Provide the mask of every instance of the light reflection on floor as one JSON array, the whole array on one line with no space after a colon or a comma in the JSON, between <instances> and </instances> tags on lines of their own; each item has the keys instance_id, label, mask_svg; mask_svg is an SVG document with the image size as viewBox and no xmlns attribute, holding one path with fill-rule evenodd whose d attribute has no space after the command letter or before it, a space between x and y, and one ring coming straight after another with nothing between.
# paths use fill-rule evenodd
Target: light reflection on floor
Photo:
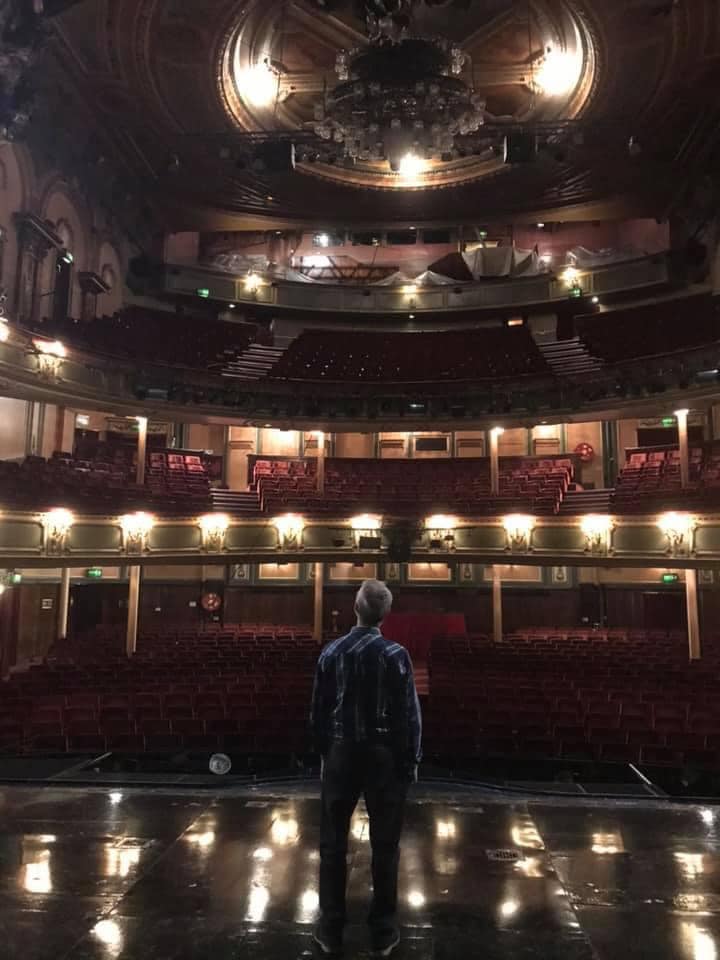
<instances>
[{"instance_id":1,"label":"light reflection on floor","mask_svg":"<svg viewBox=\"0 0 720 960\"><path fill-rule=\"evenodd\" d=\"M309 956L309 934L318 912L317 853L319 806L316 796L260 799L138 791L24 788L1 788L0 857L0 956L13 960L193 960L250 956L270 960ZM556 960L720 960L720 833L714 808L509 801L438 796L434 802L409 803L398 887L404 945L400 954L418 960L480 956L493 960L520 957ZM371 888L369 824L363 804L352 818L348 863L348 956L368 956L364 920Z\"/></svg>"}]
</instances>

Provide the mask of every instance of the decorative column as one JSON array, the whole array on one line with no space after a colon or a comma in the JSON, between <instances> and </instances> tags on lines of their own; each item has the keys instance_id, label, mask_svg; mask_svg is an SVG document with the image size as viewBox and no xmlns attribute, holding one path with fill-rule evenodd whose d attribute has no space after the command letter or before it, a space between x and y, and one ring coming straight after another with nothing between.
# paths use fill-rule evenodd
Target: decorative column
<instances>
[{"instance_id":1,"label":"decorative column","mask_svg":"<svg viewBox=\"0 0 720 960\"><path fill-rule=\"evenodd\" d=\"M316 562L314 566L314 609L313 638L317 643L322 643L323 637L323 606L324 584L324 562Z\"/></svg>"},{"instance_id":2,"label":"decorative column","mask_svg":"<svg viewBox=\"0 0 720 960\"><path fill-rule=\"evenodd\" d=\"M498 565L493 565L492 570L492 601L493 623L493 639L495 643L501 642L503 634L502 588L500 569Z\"/></svg>"},{"instance_id":3,"label":"decorative column","mask_svg":"<svg viewBox=\"0 0 720 960\"><path fill-rule=\"evenodd\" d=\"M325 477L325 452L326 436L323 431L316 431L317 445L317 489L319 493L324 493Z\"/></svg>"},{"instance_id":4,"label":"decorative column","mask_svg":"<svg viewBox=\"0 0 720 960\"><path fill-rule=\"evenodd\" d=\"M143 486L145 482L146 452L147 446L147 436L148 418L141 416L136 417L138 425L137 467L136 476L136 483Z\"/></svg>"},{"instance_id":5,"label":"decorative column","mask_svg":"<svg viewBox=\"0 0 720 960\"><path fill-rule=\"evenodd\" d=\"M231 450L231 429L229 425L225 425L223 428L223 451L222 474L221 479L223 487L227 488L229 486L228 482Z\"/></svg>"},{"instance_id":6,"label":"decorative column","mask_svg":"<svg viewBox=\"0 0 720 960\"><path fill-rule=\"evenodd\" d=\"M499 447L499 436L504 433L504 429L500 427L493 427L490 432L490 462L491 484L491 493L496 495L499 494L499 457L498 453Z\"/></svg>"},{"instance_id":7,"label":"decorative column","mask_svg":"<svg viewBox=\"0 0 720 960\"><path fill-rule=\"evenodd\" d=\"M66 409L64 405L57 405L56 409L56 413L54 437L54 451L63 451L63 446L65 423Z\"/></svg>"},{"instance_id":8,"label":"decorative column","mask_svg":"<svg viewBox=\"0 0 720 960\"><path fill-rule=\"evenodd\" d=\"M30 213L16 213L14 217L18 236L18 255L14 297L16 317L18 321L35 321L39 318L40 308L40 293L38 285L42 264L51 249L59 250L63 245L62 240L47 223Z\"/></svg>"},{"instance_id":9,"label":"decorative column","mask_svg":"<svg viewBox=\"0 0 720 960\"><path fill-rule=\"evenodd\" d=\"M141 568L138 564L128 566L129 587L128 600L128 609L126 643L126 653L128 657L133 656L136 650L138 626Z\"/></svg>"},{"instance_id":10,"label":"decorative column","mask_svg":"<svg viewBox=\"0 0 720 960\"><path fill-rule=\"evenodd\" d=\"M81 319L86 322L91 321L97 317L97 296L110 293L110 288L98 274L90 271L82 271L78 273L78 279L82 294L81 305Z\"/></svg>"},{"instance_id":11,"label":"decorative column","mask_svg":"<svg viewBox=\"0 0 720 960\"><path fill-rule=\"evenodd\" d=\"M675 411L678 427L680 462L681 485L684 489L689 485L689 459L688 436L688 408Z\"/></svg>"},{"instance_id":12,"label":"decorative column","mask_svg":"<svg viewBox=\"0 0 720 960\"><path fill-rule=\"evenodd\" d=\"M68 632L69 613L70 603L70 567L66 566L62 568L57 614L57 635L58 639L63 640L67 638Z\"/></svg>"},{"instance_id":13,"label":"decorative column","mask_svg":"<svg viewBox=\"0 0 720 960\"><path fill-rule=\"evenodd\" d=\"M701 660L701 645L697 585L697 569L687 569L685 573L688 641L690 660Z\"/></svg>"}]
</instances>

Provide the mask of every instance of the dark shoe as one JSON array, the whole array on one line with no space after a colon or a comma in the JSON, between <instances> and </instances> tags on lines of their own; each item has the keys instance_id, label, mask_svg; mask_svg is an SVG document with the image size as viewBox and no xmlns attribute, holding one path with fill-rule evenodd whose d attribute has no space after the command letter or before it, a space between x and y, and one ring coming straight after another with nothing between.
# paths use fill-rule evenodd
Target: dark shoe
<instances>
[{"instance_id":1,"label":"dark shoe","mask_svg":"<svg viewBox=\"0 0 720 960\"><path fill-rule=\"evenodd\" d=\"M376 957L389 957L398 946L401 939L398 931L393 931L373 938L373 952Z\"/></svg>"},{"instance_id":2,"label":"dark shoe","mask_svg":"<svg viewBox=\"0 0 720 960\"><path fill-rule=\"evenodd\" d=\"M313 940L323 955L329 957L338 957L342 955L342 935L331 933L317 926L313 932Z\"/></svg>"}]
</instances>

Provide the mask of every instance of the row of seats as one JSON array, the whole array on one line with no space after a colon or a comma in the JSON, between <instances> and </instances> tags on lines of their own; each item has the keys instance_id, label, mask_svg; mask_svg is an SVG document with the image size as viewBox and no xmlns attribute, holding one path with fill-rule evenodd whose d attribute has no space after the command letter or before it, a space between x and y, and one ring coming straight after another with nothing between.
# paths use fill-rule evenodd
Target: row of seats
<instances>
[{"instance_id":1,"label":"row of seats","mask_svg":"<svg viewBox=\"0 0 720 960\"><path fill-rule=\"evenodd\" d=\"M527 328L520 326L423 333L386 333L367 331L306 330L293 342L268 375L273 379L342 381L377 381L408 382L474 380L522 377L528 375L552 375L550 370Z\"/></svg>"},{"instance_id":2,"label":"row of seats","mask_svg":"<svg viewBox=\"0 0 720 960\"><path fill-rule=\"evenodd\" d=\"M99 317L89 322L68 318L61 321L44 319L35 326L34 332L92 352L137 361L218 371L229 362L236 360L257 337L257 328L251 324L230 323L141 307L127 307L117 314Z\"/></svg>"},{"instance_id":3,"label":"row of seats","mask_svg":"<svg viewBox=\"0 0 720 960\"><path fill-rule=\"evenodd\" d=\"M258 490L263 510L270 513L293 511L320 513L361 513L368 510L396 513L439 512L451 510L469 514L494 514L523 510L539 514L553 514L558 512L563 497L573 479L573 464L570 458L539 458L503 457L500 461L499 494L491 494L490 461L486 458L391 460L330 458L326 460L324 490L321 495L317 490L315 461L256 460L254 467L252 489Z\"/></svg>"},{"instance_id":4,"label":"row of seats","mask_svg":"<svg viewBox=\"0 0 720 960\"><path fill-rule=\"evenodd\" d=\"M0 460L0 497L5 504L19 509L63 506L76 508L86 512L113 513L145 508L168 513L204 512L210 508L210 479L201 455L165 451L151 452L147 460L145 485L136 484L133 454L126 449L118 449L111 458L76 459L69 453L56 452L47 461L43 457L29 456L22 462Z\"/></svg>"},{"instance_id":5,"label":"row of seats","mask_svg":"<svg viewBox=\"0 0 720 960\"><path fill-rule=\"evenodd\" d=\"M688 664L686 640L680 633L661 631L603 631L596 634L583 631L528 631L508 636L498 645L483 637L463 638L433 645L430 668L431 694L426 715L426 745L430 754L444 755L450 749L455 756L520 753L574 759L681 765L688 762L711 764L720 759L720 712L715 693L720 662L720 646L706 641L702 663Z\"/></svg>"},{"instance_id":6,"label":"row of seats","mask_svg":"<svg viewBox=\"0 0 720 960\"><path fill-rule=\"evenodd\" d=\"M718 301L707 293L680 299L660 301L641 306L626 307L576 319L576 327L578 334L592 355L611 364L698 347L718 341Z\"/></svg>"},{"instance_id":7,"label":"row of seats","mask_svg":"<svg viewBox=\"0 0 720 960\"><path fill-rule=\"evenodd\" d=\"M694 508L700 510L720 504L720 449L695 447L690 450L689 483L684 489L681 483L680 456L677 447L630 452L616 482L616 486L611 500L612 508L619 513L645 513L674 507L685 510Z\"/></svg>"},{"instance_id":8,"label":"row of seats","mask_svg":"<svg viewBox=\"0 0 720 960\"><path fill-rule=\"evenodd\" d=\"M716 696L720 657L720 643L706 637L702 662L688 663L685 637L680 632L648 631L527 630L509 634L498 644L481 635L438 639L432 645L429 665L429 696L423 696L426 756L441 759L515 753L653 764L716 763L720 756L720 707ZM106 662L45 663L14 677L4 686L0 710L0 743L9 749L86 751L102 750L167 752L182 749L227 749L233 752L301 752L307 750L307 714L318 647L300 629L252 633L252 639L242 639L240 627L208 634L171 632L142 637L136 657L111 656Z\"/></svg>"}]
</instances>

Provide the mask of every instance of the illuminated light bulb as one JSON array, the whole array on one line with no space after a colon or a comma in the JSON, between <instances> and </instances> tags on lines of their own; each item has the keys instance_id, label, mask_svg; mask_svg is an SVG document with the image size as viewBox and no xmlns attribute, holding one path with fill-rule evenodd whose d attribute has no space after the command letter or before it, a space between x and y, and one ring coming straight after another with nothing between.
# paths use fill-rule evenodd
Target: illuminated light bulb
<instances>
[{"instance_id":1,"label":"illuminated light bulb","mask_svg":"<svg viewBox=\"0 0 720 960\"><path fill-rule=\"evenodd\" d=\"M443 821L445 820L436 820L436 836L441 839L451 839L456 837L457 829L455 821L451 820Z\"/></svg>"},{"instance_id":2,"label":"illuminated light bulb","mask_svg":"<svg viewBox=\"0 0 720 960\"><path fill-rule=\"evenodd\" d=\"M9 337L9 326L6 320L0 320L0 343L8 342Z\"/></svg>"},{"instance_id":3,"label":"illuminated light bulb","mask_svg":"<svg viewBox=\"0 0 720 960\"><path fill-rule=\"evenodd\" d=\"M569 266L561 273L561 281L569 288L575 287L580 277L580 272L575 266Z\"/></svg>"},{"instance_id":4,"label":"illuminated light bulb","mask_svg":"<svg viewBox=\"0 0 720 960\"><path fill-rule=\"evenodd\" d=\"M271 105L277 98L279 91L279 76L270 66L265 59L240 72L237 79L238 89L244 99L253 106L264 107Z\"/></svg>"},{"instance_id":5,"label":"illuminated light bulb","mask_svg":"<svg viewBox=\"0 0 720 960\"><path fill-rule=\"evenodd\" d=\"M715 818L715 814L713 810L705 808L700 811L701 818L705 824L710 825L714 824Z\"/></svg>"},{"instance_id":6,"label":"illuminated light bulb","mask_svg":"<svg viewBox=\"0 0 720 960\"><path fill-rule=\"evenodd\" d=\"M408 152L401 158L399 166L399 173L401 177L408 179L412 179L417 177L425 171L425 161L415 153Z\"/></svg>"},{"instance_id":7,"label":"illuminated light bulb","mask_svg":"<svg viewBox=\"0 0 720 960\"><path fill-rule=\"evenodd\" d=\"M426 902L426 899L422 892L417 890L414 890L409 892L407 899L409 906L413 908L418 909L424 906Z\"/></svg>"},{"instance_id":8,"label":"illuminated light bulb","mask_svg":"<svg viewBox=\"0 0 720 960\"><path fill-rule=\"evenodd\" d=\"M123 794L120 792L112 792L108 794L108 798L111 804L116 805L122 802L123 798Z\"/></svg>"},{"instance_id":9,"label":"illuminated light bulb","mask_svg":"<svg viewBox=\"0 0 720 960\"><path fill-rule=\"evenodd\" d=\"M262 282L261 278L257 274L251 273L244 279L244 286L246 291L255 294L260 287Z\"/></svg>"},{"instance_id":10,"label":"illuminated light bulb","mask_svg":"<svg viewBox=\"0 0 720 960\"><path fill-rule=\"evenodd\" d=\"M271 835L273 842L281 846L289 845L297 841L299 834L299 826L297 821L293 818L279 818L273 821L271 829Z\"/></svg>"},{"instance_id":11,"label":"illuminated light bulb","mask_svg":"<svg viewBox=\"0 0 720 960\"><path fill-rule=\"evenodd\" d=\"M535 85L548 96L560 96L571 92L578 84L582 69L582 55L549 48L546 53L540 66L534 76Z\"/></svg>"}]
</instances>

